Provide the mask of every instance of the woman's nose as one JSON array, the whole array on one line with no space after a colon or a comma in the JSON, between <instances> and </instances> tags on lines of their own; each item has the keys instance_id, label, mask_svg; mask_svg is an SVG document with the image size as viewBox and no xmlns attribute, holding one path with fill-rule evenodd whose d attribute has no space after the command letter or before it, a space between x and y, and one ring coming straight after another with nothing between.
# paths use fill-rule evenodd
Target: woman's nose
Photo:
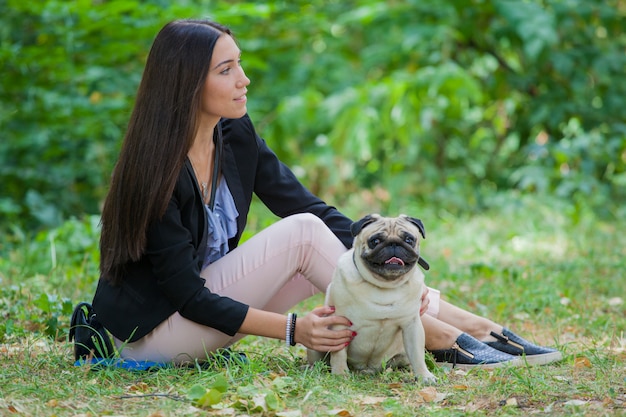
<instances>
[{"instance_id":1,"label":"woman's nose","mask_svg":"<svg viewBox=\"0 0 626 417\"><path fill-rule=\"evenodd\" d=\"M238 82L238 87L244 87L249 85L250 84L250 80L246 75L242 67L241 70L241 76Z\"/></svg>"}]
</instances>

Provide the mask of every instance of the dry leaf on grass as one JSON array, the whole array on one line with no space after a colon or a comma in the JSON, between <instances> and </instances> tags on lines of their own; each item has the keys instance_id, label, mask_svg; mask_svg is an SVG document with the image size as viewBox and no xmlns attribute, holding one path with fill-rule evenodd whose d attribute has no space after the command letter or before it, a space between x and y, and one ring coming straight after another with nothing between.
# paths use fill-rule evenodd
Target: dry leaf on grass
<instances>
[{"instance_id":1,"label":"dry leaf on grass","mask_svg":"<svg viewBox=\"0 0 626 417\"><path fill-rule=\"evenodd\" d=\"M348 410L342 409L333 409L328 412L329 415L332 416L348 417L352 417L352 415Z\"/></svg>"},{"instance_id":2,"label":"dry leaf on grass","mask_svg":"<svg viewBox=\"0 0 626 417\"><path fill-rule=\"evenodd\" d=\"M586 357L581 356L576 358L575 357L574 366L574 367L578 369L583 368L591 368L592 366L591 361Z\"/></svg>"},{"instance_id":3,"label":"dry leaf on grass","mask_svg":"<svg viewBox=\"0 0 626 417\"><path fill-rule=\"evenodd\" d=\"M460 409L470 413L473 412L486 409L491 405L491 401L488 399L477 399L476 401L467 403L465 407L461 407Z\"/></svg>"},{"instance_id":4,"label":"dry leaf on grass","mask_svg":"<svg viewBox=\"0 0 626 417\"><path fill-rule=\"evenodd\" d=\"M359 401L360 404L367 405L379 404L386 400L386 397L365 396L360 398Z\"/></svg>"},{"instance_id":5,"label":"dry leaf on grass","mask_svg":"<svg viewBox=\"0 0 626 417\"><path fill-rule=\"evenodd\" d=\"M512 407L516 407L518 406L518 402L516 398L515 397L511 397L513 398L510 398L505 401L505 405L508 406Z\"/></svg>"},{"instance_id":6,"label":"dry leaf on grass","mask_svg":"<svg viewBox=\"0 0 626 417\"><path fill-rule=\"evenodd\" d=\"M148 391L149 387L147 383L143 382L139 382L137 383L132 385L128 387L127 388L128 391L133 392L140 392L144 393Z\"/></svg>"},{"instance_id":7,"label":"dry leaf on grass","mask_svg":"<svg viewBox=\"0 0 626 417\"><path fill-rule=\"evenodd\" d=\"M442 393L438 392L436 388L432 387L427 387L419 391L419 395L427 402L434 402L438 403L444 400L448 395L447 393Z\"/></svg>"},{"instance_id":8,"label":"dry leaf on grass","mask_svg":"<svg viewBox=\"0 0 626 417\"><path fill-rule=\"evenodd\" d=\"M433 387L427 387L418 392L426 402L434 402L437 397L437 390Z\"/></svg>"}]
</instances>

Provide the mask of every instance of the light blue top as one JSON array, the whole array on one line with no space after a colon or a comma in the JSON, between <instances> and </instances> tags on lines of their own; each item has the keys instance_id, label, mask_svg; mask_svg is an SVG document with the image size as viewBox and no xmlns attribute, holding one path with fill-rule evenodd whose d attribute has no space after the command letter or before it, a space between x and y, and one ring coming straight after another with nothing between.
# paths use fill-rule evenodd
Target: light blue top
<instances>
[{"instance_id":1,"label":"light blue top","mask_svg":"<svg viewBox=\"0 0 626 417\"><path fill-rule=\"evenodd\" d=\"M207 248L203 265L203 269L229 252L228 241L230 238L234 237L237 231L237 225L236 220L239 214L236 208L233 197L223 176L221 176L215 195L215 202L213 211L209 208L209 204L205 205L208 221L208 233Z\"/></svg>"}]
</instances>

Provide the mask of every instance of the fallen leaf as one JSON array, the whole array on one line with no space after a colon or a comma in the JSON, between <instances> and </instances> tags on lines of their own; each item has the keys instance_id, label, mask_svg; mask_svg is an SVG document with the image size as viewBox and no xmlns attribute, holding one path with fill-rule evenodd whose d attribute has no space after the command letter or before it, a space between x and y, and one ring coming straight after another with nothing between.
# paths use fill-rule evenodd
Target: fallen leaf
<instances>
[{"instance_id":1,"label":"fallen leaf","mask_svg":"<svg viewBox=\"0 0 626 417\"><path fill-rule=\"evenodd\" d=\"M52 399L45 403L45 405L48 407L57 407L58 405L58 401L56 399Z\"/></svg>"},{"instance_id":2,"label":"fallen leaf","mask_svg":"<svg viewBox=\"0 0 626 417\"><path fill-rule=\"evenodd\" d=\"M147 392L149 388L148 384L144 382L139 382L135 384L134 384L129 387L128 388L129 391L134 392Z\"/></svg>"},{"instance_id":3,"label":"fallen leaf","mask_svg":"<svg viewBox=\"0 0 626 417\"><path fill-rule=\"evenodd\" d=\"M379 397L367 396L361 398L360 401L361 404L368 405L378 404L381 403L386 400L386 397Z\"/></svg>"},{"instance_id":4,"label":"fallen leaf","mask_svg":"<svg viewBox=\"0 0 626 417\"><path fill-rule=\"evenodd\" d=\"M452 387L456 390L467 390L470 388L466 385L458 384L460 385L455 385Z\"/></svg>"},{"instance_id":5,"label":"fallen leaf","mask_svg":"<svg viewBox=\"0 0 626 417\"><path fill-rule=\"evenodd\" d=\"M424 399L426 402L430 402L434 401L437 397L437 390L433 387L427 387L418 392Z\"/></svg>"},{"instance_id":6,"label":"fallen leaf","mask_svg":"<svg viewBox=\"0 0 626 417\"><path fill-rule=\"evenodd\" d=\"M335 409L329 411L329 415L333 416L348 417L352 417L352 415L348 410L342 409Z\"/></svg>"},{"instance_id":7,"label":"fallen leaf","mask_svg":"<svg viewBox=\"0 0 626 417\"><path fill-rule=\"evenodd\" d=\"M582 368L586 367L587 368L591 368L592 366L591 361L586 357L581 356L574 359L574 367L577 368Z\"/></svg>"},{"instance_id":8,"label":"fallen leaf","mask_svg":"<svg viewBox=\"0 0 626 417\"><path fill-rule=\"evenodd\" d=\"M516 407L518 406L518 402L516 398L514 397L513 397L506 400L505 405L508 406Z\"/></svg>"}]
</instances>

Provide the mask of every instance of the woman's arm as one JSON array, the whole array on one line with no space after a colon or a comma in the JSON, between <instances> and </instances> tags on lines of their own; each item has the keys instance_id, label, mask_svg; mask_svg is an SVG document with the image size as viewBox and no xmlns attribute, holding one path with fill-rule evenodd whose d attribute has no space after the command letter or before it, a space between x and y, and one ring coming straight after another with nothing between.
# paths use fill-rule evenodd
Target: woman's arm
<instances>
[{"instance_id":1,"label":"woman's arm","mask_svg":"<svg viewBox=\"0 0 626 417\"><path fill-rule=\"evenodd\" d=\"M346 317L331 315L334 311L333 307L323 306L315 309L303 317L297 319L294 339L308 348L323 352L329 352L341 350L351 341L354 336L353 331L347 328L343 328L339 330L332 330L330 326L339 325L347 327L353 325ZM240 333L285 340L286 336L285 332L287 316L281 314L250 308L239 330Z\"/></svg>"}]
</instances>

